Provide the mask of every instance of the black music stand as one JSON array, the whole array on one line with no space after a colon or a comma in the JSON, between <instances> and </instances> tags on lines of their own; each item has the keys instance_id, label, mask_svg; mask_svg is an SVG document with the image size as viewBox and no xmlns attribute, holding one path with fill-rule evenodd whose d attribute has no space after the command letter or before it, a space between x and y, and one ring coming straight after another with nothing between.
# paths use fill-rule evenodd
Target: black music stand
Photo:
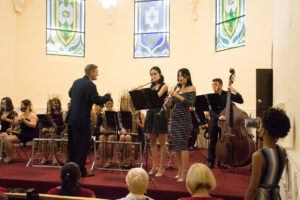
<instances>
[{"instance_id":1,"label":"black music stand","mask_svg":"<svg viewBox=\"0 0 300 200\"><path fill-rule=\"evenodd\" d=\"M37 115L39 120L39 121L41 125L41 128L54 128L56 131L58 127L55 121L51 116L50 114L39 114ZM60 166L55 154L53 152L48 156L52 157L52 159L56 162L58 166ZM54 138L52 138L52 141L54 141ZM59 121L58 119L57 121Z\"/></svg>"},{"instance_id":2,"label":"black music stand","mask_svg":"<svg viewBox=\"0 0 300 200\"><path fill-rule=\"evenodd\" d=\"M59 114L52 114L51 113L50 118L52 118L52 119L55 123L57 127L57 129L61 129L65 128L65 126L62 116Z\"/></svg>"},{"instance_id":3,"label":"black music stand","mask_svg":"<svg viewBox=\"0 0 300 200\"><path fill-rule=\"evenodd\" d=\"M38 115L38 120L41 125L41 128L56 128L57 126L56 124L49 114L38 114L37 117Z\"/></svg>"},{"instance_id":4,"label":"black music stand","mask_svg":"<svg viewBox=\"0 0 300 200\"><path fill-rule=\"evenodd\" d=\"M205 118L204 111L211 111L218 112L221 108L221 104L219 96L217 93L211 93L209 94L208 94L196 96L195 107L196 114L197 114L200 120L200 125L203 125L208 123L207 119ZM202 155L206 158L205 159L204 163L208 161L208 155ZM204 138L208 139L205 135L207 133L208 129L206 129L204 133L204 137Z\"/></svg>"},{"instance_id":5,"label":"black music stand","mask_svg":"<svg viewBox=\"0 0 300 200\"><path fill-rule=\"evenodd\" d=\"M211 93L209 94L208 94L196 96L196 100L195 105L196 110L209 111L220 111L221 109L221 105L220 98L218 94L219 93Z\"/></svg>"},{"instance_id":6,"label":"black music stand","mask_svg":"<svg viewBox=\"0 0 300 200\"><path fill-rule=\"evenodd\" d=\"M120 129L120 125L119 121L118 112L112 111L105 111L106 123L107 127L111 128L116 130L116 136L119 129Z\"/></svg>"},{"instance_id":7,"label":"black music stand","mask_svg":"<svg viewBox=\"0 0 300 200\"><path fill-rule=\"evenodd\" d=\"M145 88L141 90L134 90L129 92L130 95L134 106L136 110L148 109L157 108L161 107L161 102L156 91L157 90L153 90L150 88Z\"/></svg>"},{"instance_id":8,"label":"black music stand","mask_svg":"<svg viewBox=\"0 0 300 200\"><path fill-rule=\"evenodd\" d=\"M120 117L122 124L123 128L127 130L132 130L132 115L130 111L120 111L119 114L120 112Z\"/></svg>"},{"instance_id":9,"label":"black music stand","mask_svg":"<svg viewBox=\"0 0 300 200\"><path fill-rule=\"evenodd\" d=\"M148 109L159 108L162 106L162 103L158 96L157 91L150 88L145 88L141 90L134 90L129 92L130 95L134 106L136 110ZM146 161L146 171L148 171L148 157L147 159L148 151L147 153L148 139L147 141L148 135L145 139L144 149L143 151L145 155L146 153L145 163Z\"/></svg>"}]
</instances>

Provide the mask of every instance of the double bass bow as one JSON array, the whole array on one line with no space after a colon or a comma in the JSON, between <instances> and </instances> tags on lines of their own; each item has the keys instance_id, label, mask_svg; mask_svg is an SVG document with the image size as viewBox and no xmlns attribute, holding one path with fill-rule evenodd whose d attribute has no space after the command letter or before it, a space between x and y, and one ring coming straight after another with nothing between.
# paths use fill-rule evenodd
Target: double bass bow
<instances>
[{"instance_id":1,"label":"double bass bow","mask_svg":"<svg viewBox=\"0 0 300 200\"><path fill-rule=\"evenodd\" d=\"M248 165L251 161L252 154L255 150L255 144L253 140L249 135L244 125L246 118L249 118L247 113L238 108L231 100L231 92L232 91L228 90L227 95L226 107L222 112L221 110L220 116L225 115L226 117L226 121L220 119L218 125L220 127L221 133L216 144L216 156L217 160L224 164L234 167L238 167ZM230 71L229 83L228 87L230 87L234 81L235 77L235 70L231 68Z\"/></svg>"}]
</instances>

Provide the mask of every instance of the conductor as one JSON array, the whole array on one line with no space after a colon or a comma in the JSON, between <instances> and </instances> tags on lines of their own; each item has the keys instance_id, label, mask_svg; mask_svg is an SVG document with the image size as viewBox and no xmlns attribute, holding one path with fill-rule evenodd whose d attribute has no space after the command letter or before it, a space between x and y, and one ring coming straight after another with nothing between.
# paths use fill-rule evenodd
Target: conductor
<instances>
[{"instance_id":1,"label":"conductor","mask_svg":"<svg viewBox=\"0 0 300 200\"><path fill-rule=\"evenodd\" d=\"M98 72L97 66L93 64L88 64L85 68L85 76L81 78L74 81L72 86L69 91L69 96L71 99L71 103L69 109L67 113L66 122L68 125L68 134L69 162L74 162L78 164L80 168L81 173L81 177L88 177L95 175L92 173L88 173L85 167L86 160L89 149L91 135L90 124L90 116L91 108L93 104L102 105L111 98L111 93L109 92L103 96L99 96L97 90L96 85L91 81L97 80Z\"/></svg>"}]
</instances>

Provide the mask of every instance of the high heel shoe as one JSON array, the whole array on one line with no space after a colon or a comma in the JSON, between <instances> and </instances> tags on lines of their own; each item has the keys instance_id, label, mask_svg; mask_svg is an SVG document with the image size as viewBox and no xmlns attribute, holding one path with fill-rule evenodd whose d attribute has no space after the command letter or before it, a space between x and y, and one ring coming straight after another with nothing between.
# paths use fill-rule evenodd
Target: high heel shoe
<instances>
[{"instance_id":1,"label":"high heel shoe","mask_svg":"<svg viewBox=\"0 0 300 200\"><path fill-rule=\"evenodd\" d=\"M155 177L161 177L162 176L164 172L164 167L162 170L158 170L156 174L155 173Z\"/></svg>"},{"instance_id":2,"label":"high heel shoe","mask_svg":"<svg viewBox=\"0 0 300 200\"><path fill-rule=\"evenodd\" d=\"M176 181L177 182L185 182L186 177L187 175L187 171L183 171L181 175Z\"/></svg>"},{"instance_id":3,"label":"high heel shoe","mask_svg":"<svg viewBox=\"0 0 300 200\"><path fill-rule=\"evenodd\" d=\"M158 171L157 166L156 168L152 168L149 173L150 176L152 176Z\"/></svg>"}]
</instances>

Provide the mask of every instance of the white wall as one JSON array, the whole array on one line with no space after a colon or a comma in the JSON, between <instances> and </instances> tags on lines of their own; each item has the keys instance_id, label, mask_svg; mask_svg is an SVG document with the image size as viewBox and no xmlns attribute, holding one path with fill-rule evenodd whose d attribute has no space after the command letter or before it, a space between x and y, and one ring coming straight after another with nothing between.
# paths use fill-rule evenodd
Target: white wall
<instances>
[{"instance_id":1,"label":"white wall","mask_svg":"<svg viewBox=\"0 0 300 200\"><path fill-rule=\"evenodd\" d=\"M288 0L284 1L278 0L273 0L273 37L274 59L273 63L274 69L274 104L283 103L292 122L292 130L289 134L289 137L282 142L282 145L293 147L287 149L289 163L281 181L281 191L284 199L300 200L299 190L300 191L300 140L299 134L300 120L300 108L299 104L300 100L299 87L300 81L299 77L300 73L299 62L300 64L300 53L299 49L300 43L299 34L300 36L300 15L299 11L300 5L300 0Z\"/></svg>"},{"instance_id":2,"label":"white wall","mask_svg":"<svg viewBox=\"0 0 300 200\"><path fill-rule=\"evenodd\" d=\"M0 68L1 73L0 84L0 90L1 98L8 96L14 99L16 94L15 91L16 82L15 77L15 71L16 49L16 15L13 9L13 5L12 1L8 0L2 0L0 3L0 24L1 28L0 35L0 45L1 43L0 52L0 63L1 61Z\"/></svg>"},{"instance_id":3,"label":"white wall","mask_svg":"<svg viewBox=\"0 0 300 200\"><path fill-rule=\"evenodd\" d=\"M83 68L88 63L96 63L100 68L100 76L96 83L100 94L104 94L108 90L112 92L115 99L119 98L119 92L150 81L149 70L154 64L160 66L168 85L175 85L177 72L179 68L185 67L189 68L192 74L192 78L198 94L212 92L211 85L211 80L216 77L222 77L226 85L230 67L235 67L237 75L235 86L244 96L245 102L241 107L247 110L255 110L255 68L270 68L271 58L271 36L272 26L271 19L272 13L271 0L260 1L256 0L246 1L246 46L216 53L215 48L215 1L200 1L196 10L199 15L198 21L191 21L188 1L170 0L170 6L170 30L171 52L169 58L157 58L133 59L133 49L134 5L133 1L119 1L116 10L116 20L114 25L107 25L107 15L98 0L86 0L86 56L83 58L47 55L45 54L46 44L46 1L32 0L24 2L23 12L17 16L10 7L11 14L16 16L17 30L16 36L9 39L17 41L16 58L16 94L15 103L27 97L31 99L35 107L44 107L49 94L61 94L64 108L69 100L67 93L73 81L77 78L83 76ZM0 23L5 23L2 17Z\"/></svg>"}]
</instances>

